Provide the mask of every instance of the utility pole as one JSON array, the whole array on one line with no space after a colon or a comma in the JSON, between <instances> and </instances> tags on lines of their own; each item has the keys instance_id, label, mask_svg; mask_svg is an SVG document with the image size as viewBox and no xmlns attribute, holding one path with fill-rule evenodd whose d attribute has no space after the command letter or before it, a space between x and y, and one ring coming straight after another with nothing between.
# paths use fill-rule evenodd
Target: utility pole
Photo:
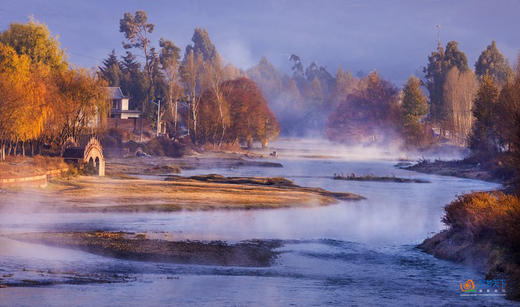
<instances>
[{"instance_id":1,"label":"utility pole","mask_svg":"<svg viewBox=\"0 0 520 307\"><path fill-rule=\"evenodd\" d=\"M438 46L441 46L440 33L441 29L441 25L439 24L436 25L437 31L437 40Z\"/></svg>"},{"instance_id":2,"label":"utility pole","mask_svg":"<svg viewBox=\"0 0 520 307\"><path fill-rule=\"evenodd\" d=\"M157 98L157 103L152 100L151 103L155 104L157 107L157 121L156 134L157 138L159 136L160 126L160 109L161 99L159 98Z\"/></svg>"}]
</instances>

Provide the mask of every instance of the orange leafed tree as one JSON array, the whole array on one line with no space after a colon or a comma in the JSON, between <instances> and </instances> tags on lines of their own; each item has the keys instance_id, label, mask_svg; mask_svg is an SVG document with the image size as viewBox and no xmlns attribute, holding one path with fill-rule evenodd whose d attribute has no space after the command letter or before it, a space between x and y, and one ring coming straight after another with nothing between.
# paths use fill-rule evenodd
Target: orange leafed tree
<instances>
[{"instance_id":1,"label":"orange leafed tree","mask_svg":"<svg viewBox=\"0 0 520 307\"><path fill-rule=\"evenodd\" d=\"M31 21L26 24L11 24L9 28L0 34L0 159L5 159L6 154L18 153L17 147L21 145L21 153L25 156L25 143L30 142L32 148L34 143L40 144L44 142L60 146L66 138L84 133L94 133L106 115L107 94L104 88L105 84L93 75L81 69L69 69L64 53L45 25Z\"/></svg>"},{"instance_id":2,"label":"orange leafed tree","mask_svg":"<svg viewBox=\"0 0 520 307\"><path fill-rule=\"evenodd\" d=\"M0 158L5 159L5 150L6 144L9 144L21 142L23 154L25 154L23 144L27 141L36 139L42 134L45 122L48 118L50 113L50 106L47 102L48 93L45 81L49 73L45 66L37 65L31 65L29 57L25 55L18 55L12 47L0 43L0 93L2 93L0 100L0 136L2 144L1 154Z\"/></svg>"},{"instance_id":3,"label":"orange leafed tree","mask_svg":"<svg viewBox=\"0 0 520 307\"><path fill-rule=\"evenodd\" d=\"M401 107L398 103L398 90L389 82L380 78L377 72L373 72L360 81L359 88L354 93L347 96L347 97L329 117L327 132L329 139L340 142L357 144L362 143L383 142L388 140L395 131L399 130L401 118Z\"/></svg>"},{"instance_id":4,"label":"orange leafed tree","mask_svg":"<svg viewBox=\"0 0 520 307\"><path fill-rule=\"evenodd\" d=\"M250 147L255 140L261 142L263 146L267 145L270 139L276 138L279 133L279 124L258 87L255 82L247 78L242 77L237 79L223 82L220 86L223 101L226 108L225 112L229 114L229 125L223 141L227 143L245 143ZM199 117L200 139L202 143L209 143L218 144L220 141L221 121L216 102L215 92L212 90L208 90L203 93L199 107Z\"/></svg>"}]
</instances>

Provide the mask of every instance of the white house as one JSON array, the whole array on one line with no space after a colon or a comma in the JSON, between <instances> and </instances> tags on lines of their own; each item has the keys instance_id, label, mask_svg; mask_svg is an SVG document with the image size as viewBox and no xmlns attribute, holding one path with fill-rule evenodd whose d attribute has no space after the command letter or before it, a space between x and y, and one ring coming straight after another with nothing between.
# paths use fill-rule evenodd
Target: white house
<instances>
[{"instance_id":1,"label":"white house","mask_svg":"<svg viewBox=\"0 0 520 307\"><path fill-rule=\"evenodd\" d=\"M139 118L141 114L140 110L129 110L129 99L130 97L123 95L122 91L120 87L108 87L111 103L110 118L130 119Z\"/></svg>"}]
</instances>

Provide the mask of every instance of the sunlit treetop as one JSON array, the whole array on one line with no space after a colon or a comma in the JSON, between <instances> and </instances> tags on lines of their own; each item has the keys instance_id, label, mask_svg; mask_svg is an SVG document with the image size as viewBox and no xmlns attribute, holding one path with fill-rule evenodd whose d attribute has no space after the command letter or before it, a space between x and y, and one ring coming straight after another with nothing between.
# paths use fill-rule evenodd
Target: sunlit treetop
<instances>
[{"instance_id":1,"label":"sunlit treetop","mask_svg":"<svg viewBox=\"0 0 520 307\"><path fill-rule=\"evenodd\" d=\"M128 40L122 44L125 49L136 48L142 48L148 45L150 41L147 35L153 32L154 26L153 24L147 23L147 17L146 12L142 11L137 11L134 16L130 13L125 13L123 18L120 21L120 32L124 33L124 37Z\"/></svg>"},{"instance_id":2,"label":"sunlit treetop","mask_svg":"<svg viewBox=\"0 0 520 307\"><path fill-rule=\"evenodd\" d=\"M6 31L0 33L0 42L11 47L20 55L28 55L32 63L44 64L49 66L54 70L63 70L68 68L65 52L60 47L57 37L53 37L46 25L33 20L25 24L17 23L12 23Z\"/></svg>"}]
</instances>

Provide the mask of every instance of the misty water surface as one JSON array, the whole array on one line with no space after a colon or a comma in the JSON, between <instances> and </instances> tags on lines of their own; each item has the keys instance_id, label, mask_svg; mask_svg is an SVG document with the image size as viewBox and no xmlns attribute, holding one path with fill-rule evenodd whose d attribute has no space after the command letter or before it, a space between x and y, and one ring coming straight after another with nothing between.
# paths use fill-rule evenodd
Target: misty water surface
<instances>
[{"instance_id":1,"label":"misty water surface","mask_svg":"<svg viewBox=\"0 0 520 307\"><path fill-rule=\"evenodd\" d=\"M284 168L252 168L216 169L185 171L183 175L216 173L235 176L283 176L301 185L321 187L334 191L347 191L363 195L367 199L356 202L344 202L326 207L256 210L121 214L2 214L0 218L1 232L102 230L165 233L181 238L211 240L281 239L285 241L276 264L267 268L247 268L167 264L117 260L76 251L0 239L0 274L25 273L31 278L39 278L32 271L43 270L67 271L94 274L120 274L126 281L108 284L60 285L44 287L0 289L0 305L44 303L55 305L162 305L166 304L227 305L350 305L388 305L405 304L437 306L441 304L468 305L508 305L513 303L499 297L460 297L459 283L465 280L483 278L482 274L464 266L436 259L416 249L416 244L444 227L441 221L444 206L459 194L472 191L493 189L499 185L480 181L415 173L395 168L396 159L401 153L385 149L341 149L330 147L325 143L312 141L283 140L271 146L281 154L278 160ZM410 183L336 181L331 178L334 173L350 173L427 179L431 184Z\"/></svg>"}]
</instances>

